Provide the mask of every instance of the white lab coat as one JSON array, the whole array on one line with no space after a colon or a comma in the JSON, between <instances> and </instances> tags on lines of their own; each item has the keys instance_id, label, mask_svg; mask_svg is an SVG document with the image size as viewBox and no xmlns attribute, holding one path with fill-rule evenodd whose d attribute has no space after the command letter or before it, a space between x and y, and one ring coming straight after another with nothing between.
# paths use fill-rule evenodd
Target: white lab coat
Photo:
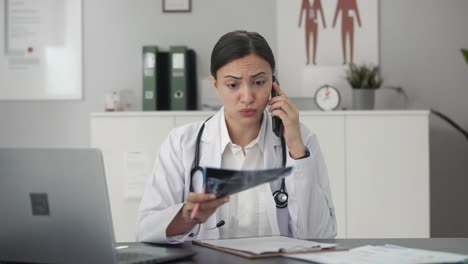
<instances>
[{"instance_id":1,"label":"white lab coat","mask_svg":"<svg viewBox=\"0 0 468 264\"><path fill-rule=\"evenodd\" d=\"M160 243L177 243L191 239L188 235L197 230L197 226L187 234L174 237L166 238L166 229L183 205L189 192L190 174L194 161L196 140L198 132L204 121L199 121L172 130L167 138L162 144L151 175L149 179L138 211L137 230L137 241ZM316 136L301 124L301 132L304 143L310 151L310 157L294 161L288 154L286 166L294 166L294 174L285 178L286 189L289 195L288 207L290 218L289 224L293 237L300 238L331 238L336 236L336 221L326 166ZM200 145L200 167L220 167L222 154L220 144L220 123L224 115L222 109L206 122ZM264 159L265 168L276 168L282 166L282 155L280 139L272 132L271 123L271 116L268 111L264 111L267 121L265 140ZM219 229L207 230L214 227L219 220L214 213L200 229L196 239L219 239ZM270 225L277 228L276 205L269 202L269 217ZM196 193L201 191L201 180L194 177L193 184ZM271 183L273 191L279 189L281 180Z\"/></svg>"}]
</instances>

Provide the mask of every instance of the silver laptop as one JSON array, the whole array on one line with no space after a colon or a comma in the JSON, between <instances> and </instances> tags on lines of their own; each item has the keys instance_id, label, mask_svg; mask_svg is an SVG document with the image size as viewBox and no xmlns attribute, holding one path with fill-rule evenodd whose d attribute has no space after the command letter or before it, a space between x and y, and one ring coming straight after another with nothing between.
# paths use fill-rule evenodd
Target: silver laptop
<instances>
[{"instance_id":1,"label":"silver laptop","mask_svg":"<svg viewBox=\"0 0 468 264\"><path fill-rule=\"evenodd\" d=\"M55 263L160 263L178 259L188 258L194 254L191 250L175 247L155 247L148 245L135 243L116 247L114 237L102 155L100 151L95 149L24 149L0 148L0 261Z\"/></svg>"}]
</instances>

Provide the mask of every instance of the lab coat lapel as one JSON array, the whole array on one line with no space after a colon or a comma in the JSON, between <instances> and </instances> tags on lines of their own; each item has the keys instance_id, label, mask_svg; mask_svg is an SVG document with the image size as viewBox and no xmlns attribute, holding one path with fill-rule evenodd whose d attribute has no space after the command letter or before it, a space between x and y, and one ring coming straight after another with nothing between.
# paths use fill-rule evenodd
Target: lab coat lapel
<instances>
[{"instance_id":1,"label":"lab coat lapel","mask_svg":"<svg viewBox=\"0 0 468 264\"><path fill-rule=\"evenodd\" d=\"M265 135L264 144L264 168L277 168L282 166L281 153L281 142L280 138L275 135L272 131L271 120L271 115L266 111L264 111L264 117L267 118ZM273 234L280 234L280 233L277 221L276 208L276 203L275 205L272 195L271 198L271 202L267 203L268 208L267 209L270 225L272 229Z\"/></svg>"},{"instance_id":2,"label":"lab coat lapel","mask_svg":"<svg viewBox=\"0 0 468 264\"><path fill-rule=\"evenodd\" d=\"M205 128L201 140L201 148L200 165L203 167L213 167L217 168L221 167L221 159L220 134L220 122L222 117L224 119L223 108L215 114L212 118L205 123Z\"/></svg>"},{"instance_id":3,"label":"lab coat lapel","mask_svg":"<svg viewBox=\"0 0 468 264\"><path fill-rule=\"evenodd\" d=\"M204 168L205 167L210 167L221 168L221 158L220 135L220 122L222 117L224 119L223 108L215 114L210 120L206 121L205 126L201 140L200 145L200 166ZM218 221L216 213L214 213L203 225L200 229L199 238L208 239L219 239L219 229L217 228L211 229L215 227Z\"/></svg>"},{"instance_id":4,"label":"lab coat lapel","mask_svg":"<svg viewBox=\"0 0 468 264\"><path fill-rule=\"evenodd\" d=\"M281 139L275 135L272 131L271 120L271 116L267 115L269 116L267 128L268 129L265 137L265 150L264 154L265 160L265 168L277 168L282 167L282 152ZM297 193L296 191L294 179L294 174L285 178L286 191L289 196L287 209L292 220L297 227L298 221L298 214L299 216L297 202L298 197L294 195ZM270 206L274 209L274 216L272 213L270 219L270 223L275 223L277 228L276 205L273 201ZM288 160L290 160L289 153L286 148L286 166L288 166ZM278 186L280 186L281 180L278 180ZM271 191L275 191L279 189L279 188ZM271 208L267 208L270 210L271 213ZM279 227L278 229L278 235L279 233Z\"/></svg>"},{"instance_id":5,"label":"lab coat lapel","mask_svg":"<svg viewBox=\"0 0 468 264\"><path fill-rule=\"evenodd\" d=\"M277 168L282 166L281 161L282 163L281 156L281 143L280 138L275 135L272 131L271 124L271 120L268 120L267 123L264 147L264 167L265 169L270 168Z\"/></svg>"}]
</instances>

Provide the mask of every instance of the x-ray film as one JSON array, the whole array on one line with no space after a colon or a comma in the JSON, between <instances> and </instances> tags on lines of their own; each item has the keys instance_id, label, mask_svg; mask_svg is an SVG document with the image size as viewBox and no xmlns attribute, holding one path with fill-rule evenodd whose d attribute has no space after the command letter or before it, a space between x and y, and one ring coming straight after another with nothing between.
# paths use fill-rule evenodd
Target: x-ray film
<instances>
[{"instance_id":1,"label":"x-ray film","mask_svg":"<svg viewBox=\"0 0 468 264\"><path fill-rule=\"evenodd\" d=\"M292 171L292 167L284 167L286 168L281 168L262 170L240 170L242 171L211 168L206 168L206 180L205 189L206 193L211 193L215 194L217 198L229 195L246 190L264 183L270 182L290 175Z\"/></svg>"}]
</instances>

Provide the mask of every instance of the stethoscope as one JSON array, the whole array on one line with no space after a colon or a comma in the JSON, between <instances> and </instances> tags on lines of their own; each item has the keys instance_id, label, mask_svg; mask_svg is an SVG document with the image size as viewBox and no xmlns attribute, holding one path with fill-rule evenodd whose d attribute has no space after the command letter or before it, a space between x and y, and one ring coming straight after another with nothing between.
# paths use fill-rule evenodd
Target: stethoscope
<instances>
[{"instance_id":1,"label":"stethoscope","mask_svg":"<svg viewBox=\"0 0 468 264\"><path fill-rule=\"evenodd\" d=\"M190 184L189 186L190 192L194 192L193 184L193 177L195 173L200 172L204 176L204 169L200 165L200 145L201 137L205 128L205 124L212 116L204 122L199 131L197 136L195 150L194 166L191 171ZM285 178L282 178L281 186L280 189L273 192L273 195L277 208L283 208L287 207L288 203L288 194L285 189ZM282 155L282 166L285 167L286 163L286 153L285 140L282 134L280 138L281 139Z\"/></svg>"}]
</instances>

